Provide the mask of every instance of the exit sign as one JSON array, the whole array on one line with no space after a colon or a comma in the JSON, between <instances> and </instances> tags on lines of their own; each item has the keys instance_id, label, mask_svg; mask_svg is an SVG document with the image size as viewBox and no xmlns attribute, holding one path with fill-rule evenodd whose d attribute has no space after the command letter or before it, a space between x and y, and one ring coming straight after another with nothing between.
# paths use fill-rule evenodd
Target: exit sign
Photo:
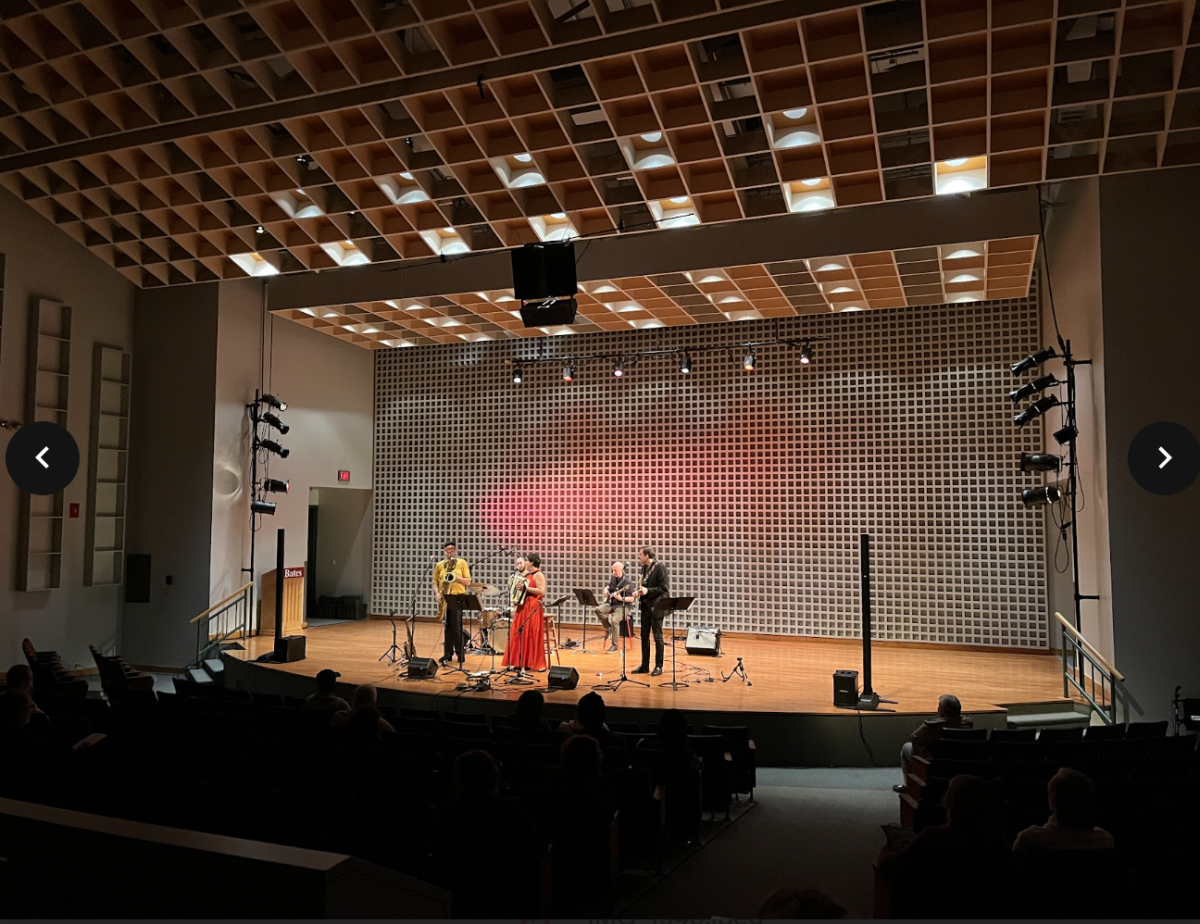
<instances>
[{"instance_id":1,"label":"exit sign","mask_svg":"<svg viewBox=\"0 0 1200 924\"><path fill-rule=\"evenodd\" d=\"M338 482L350 482L351 478L351 474L349 470L338 470Z\"/></svg>"}]
</instances>

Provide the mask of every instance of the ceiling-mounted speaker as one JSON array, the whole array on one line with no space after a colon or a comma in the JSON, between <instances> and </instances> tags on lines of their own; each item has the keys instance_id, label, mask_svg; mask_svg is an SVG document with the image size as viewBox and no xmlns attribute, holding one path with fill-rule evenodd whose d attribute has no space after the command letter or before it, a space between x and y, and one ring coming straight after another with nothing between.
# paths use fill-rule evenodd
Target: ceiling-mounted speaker
<instances>
[{"instance_id":1,"label":"ceiling-mounted speaker","mask_svg":"<svg viewBox=\"0 0 1200 924\"><path fill-rule=\"evenodd\" d=\"M561 325L569 325L574 322L577 310L577 301L573 298L552 300L548 299L540 302L530 302L521 306L520 311L523 323L526 328L536 328Z\"/></svg>"},{"instance_id":2,"label":"ceiling-mounted speaker","mask_svg":"<svg viewBox=\"0 0 1200 924\"><path fill-rule=\"evenodd\" d=\"M577 292L577 282L575 248L573 241L527 244L511 251L514 297L521 302L544 300L551 298L565 299L574 297Z\"/></svg>"}]
</instances>

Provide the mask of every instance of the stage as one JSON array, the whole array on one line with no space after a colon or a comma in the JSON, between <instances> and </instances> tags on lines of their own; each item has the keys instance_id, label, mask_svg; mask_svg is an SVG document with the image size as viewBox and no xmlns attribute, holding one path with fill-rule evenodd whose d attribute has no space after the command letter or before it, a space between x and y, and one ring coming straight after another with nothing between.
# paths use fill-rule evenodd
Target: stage
<instances>
[{"instance_id":1,"label":"stage","mask_svg":"<svg viewBox=\"0 0 1200 924\"><path fill-rule=\"evenodd\" d=\"M750 724L760 745L760 761L779 764L870 764L872 753L902 743L921 719L935 712L938 695L954 692L978 725L1003 728L1009 706L1070 702L1062 696L1061 662L1049 653L1010 652L877 642L873 647L873 687L884 699L896 701L877 713L847 711L832 706L832 673L839 669L862 670L860 641L725 634L720 657L686 654L681 630L676 644L678 679L690 685L676 691L660 685L671 680L670 633L663 676L635 675L650 687L625 683L614 691L601 691L614 720L653 723L663 709L682 708L694 724ZM348 699L355 684L372 683L379 687L381 703L456 711L505 713L525 689L543 690L552 715L568 715L581 694L621 676L621 653L606 654L598 626L588 626L587 654L577 647L560 651L561 664L579 670L579 685L575 691L546 691L546 673L532 674L533 686L509 685L498 675L487 692L462 692L458 687L471 678L441 669L433 680L410 680L381 658L392 642L392 628L387 620L371 619L307 629L307 658L282 665L254 661L274 648L270 635L249 638L246 649L223 653L231 685L298 696L313 692L315 674L326 667L339 672L342 694ZM442 626L434 622L417 622L414 634L418 656L441 657ZM465 668L473 673L491 669L491 656L467 655ZM640 639L628 639L627 666L630 671L640 663ZM580 641L580 624L563 624L560 639ZM751 686L734 677L723 683L741 657ZM770 727L774 741L764 748L762 731ZM403 645L404 625L401 620L397 640Z\"/></svg>"}]
</instances>

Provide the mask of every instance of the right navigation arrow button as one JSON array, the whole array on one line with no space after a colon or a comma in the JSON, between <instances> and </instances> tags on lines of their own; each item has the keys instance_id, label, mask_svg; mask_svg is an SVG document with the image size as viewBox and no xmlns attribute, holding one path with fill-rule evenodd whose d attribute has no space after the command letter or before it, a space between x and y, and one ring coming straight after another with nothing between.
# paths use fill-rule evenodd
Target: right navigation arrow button
<instances>
[{"instance_id":1,"label":"right navigation arrow button","mask_svg":"<svg viewBox=\"0 0 1200 924\"><path fill-rule=\"evenodd\" d=\"M1172 457L1162 446L1158 447L1160 453L1164 456L1164 460L1158 466L1160 470L1164 468L1172 459Z\"/></svg>"}]
</instances>

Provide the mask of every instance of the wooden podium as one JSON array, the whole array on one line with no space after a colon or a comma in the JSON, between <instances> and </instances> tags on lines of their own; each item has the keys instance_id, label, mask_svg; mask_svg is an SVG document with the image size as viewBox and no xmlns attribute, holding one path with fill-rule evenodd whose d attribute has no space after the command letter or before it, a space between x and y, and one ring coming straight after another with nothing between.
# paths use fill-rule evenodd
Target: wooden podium
<instances>
[{"instance_id":1,"label":"wooden podium","mask_svg":"<svg viewBox=\"0 0 1200 924\"><path fill-rule=\"evenodd\" d=\"M286 636L307 628L305 609L306 601L304 567L285 567L283 577L283 612L282 635ZM264 635L275 634L275 613L277 568L263 574L261 616L259 634Z\"/></svg>"}]
</instances>

